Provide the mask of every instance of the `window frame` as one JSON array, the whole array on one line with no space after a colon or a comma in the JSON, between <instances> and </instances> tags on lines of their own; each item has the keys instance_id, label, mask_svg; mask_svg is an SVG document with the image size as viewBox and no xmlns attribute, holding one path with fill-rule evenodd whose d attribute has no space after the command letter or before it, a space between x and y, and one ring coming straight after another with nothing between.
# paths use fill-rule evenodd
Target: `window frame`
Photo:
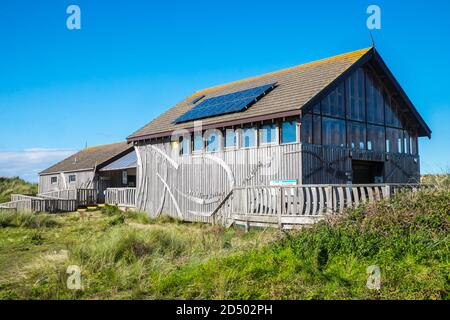
<instances>
[{"instance_id":1,"label":"window frame","mask_svg":"<svg viewBox=\"0 0 450 320\"><path fill-rule=\"evenodd\" d=\"M280 134L279 141L281 145L285 145L294 144L298 143L297 131L297 126L298 122L297 118L286 118L280 122L279 128ZM283 127L285 123L290 123L288 122L292 122L294 123L293 127L294 131L294 139L293 141L283 142L283 135L284 131L285 131Z\"/></svg>"},{"instance_id":2,"label":"window frame","mask_svg":"<svg viewBox=\"0 0 450 320\"><path fill-rule=\"evenodd\" d=\"M205 143L204 139L203 134L202 132L195 132L191 135L192 137L192 154L197 154L202 153L205 149ZM195 148L196 144L196 137L200 137L201 141L201 148L198 150Z\"/></svg>"},{"instance_id":3,"label":"window frame","mask_svg":"<svg viewBox=\"0 0 450 320\"><path fill-rule=\"evenodd\" d=\"M213 129L208 132L208 129L204 134L204 149L206 153L212 153L219 152L222 150L221 145L221 138L222 134L220 130L216 129ZM209 150L209 145L210 147L209 140L212 134L213 135L216 137L217 141L215 142L216 144L216 150Z\"/></svg>"},{"instance_id":4,"label":"window frame","mask_svg":"<svg viewBox=\"0 0 450 320\"><path fill-rule=\"evenodd\" d=\"M258 128L254 126L247 126L249 127L244 127L239 130L241 131L240 138L240 148L243 149L247 149L258 148ZM245 137L247 137L247 135L245 135L246 130L253 130L254 135L253 136L254 145L246 147L245 144Z\"/></svg>"},{"instance_id":5,"label":"window frame","mask_svg":"<svg viewBox=\"0 0 450 320\"><path fill-rule=\"evenodd\" d=\"M69 184L75 184L76 182L76 174L71 174L68 176ZM72 181L72 177L74 178Z\"/></svg>"},{"instance_id":6,"label":"window frame","mask_svg":"<svg viewBox=\"0 0 450 320\"><path fill-rule=\"evenodd\" d=\"M260 146L276 145L277 143L277 123L272 122L270 123L265 123L259 127L258 131L259 133L259 138ZM264 142L264 138L263 140L265 128L263 128L268 126L273 128L269 129L271 132L271 133L270 137L273 138L270 142Z\"/></svg>"},{"instance_id":7,"label":"window frame","mask_svg":"<svg viewBox=\"0 0 450 320\"><path fill-rule=\"evenodd\" d=\"M238 133L236 129L233 128L229 128L224 130L225 131L224 138L224 142L223 149L226 150L230 150L237 149L238 147ZM227 142L228 132L233 132L234 137L233 140L233 145L231 146L227 146Z\"/></svg>"}]
</instances>

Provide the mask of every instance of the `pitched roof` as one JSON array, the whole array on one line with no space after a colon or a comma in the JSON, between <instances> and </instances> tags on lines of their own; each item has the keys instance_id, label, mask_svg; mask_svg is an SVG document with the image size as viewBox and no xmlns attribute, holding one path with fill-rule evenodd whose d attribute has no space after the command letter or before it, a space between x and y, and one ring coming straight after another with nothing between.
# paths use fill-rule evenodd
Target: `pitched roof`
<instances>
[{"instance_id":1,"label":"pitched roof","mask_svg":"<svg viewBox=\"0 0 450 320\"><path fill-rule=\"evenodd\" d=\"M135 151L132 151L125 155L110 163L99 170L100 171L108 171L123 170L127 169L136 168L137 166L137 156Z\"/></svg>"},{"instance_id":2,"label":"pitched roof","mask_svg":"<svg viewBox=\"0 0 450 320\"><path fill-rule=\"evenodd\" d=\"M91 147L84 149L77 153L65 159L40 173L42 175L62 172L66 172L86 170L92 170L108 163L125 154L131 150L134 147L126 142L116 143Z\"/></svg>"},{"instance_id":3,"label":"pitched roof","mask_svg":"<svg viewBox=\"0 0 450 320\"><path fill-rule=\"evenodd\" d=\"M202 120L202 126L249 118L256 118L260 116L298 110L334 81L365 55L370 52L372 48L367 48L317 61L246 79L198 91L162 114L146 125L128 137L129 141L139 140L145 138L168 135L175 130L193 127L193 121L177 124L173 123L176 119L194 106L193 102L198 97L205 95L205 99L251 88L270 83L277 82L277 87L266 96L244 111L235 113L208 118Z\"/></svg>"}]
</instances>

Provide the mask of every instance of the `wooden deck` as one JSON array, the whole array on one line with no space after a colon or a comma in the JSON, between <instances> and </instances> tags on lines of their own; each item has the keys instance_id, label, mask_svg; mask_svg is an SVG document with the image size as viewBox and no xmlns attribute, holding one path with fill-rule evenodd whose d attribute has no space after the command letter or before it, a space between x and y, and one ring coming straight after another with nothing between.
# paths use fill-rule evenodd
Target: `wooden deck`
<instances>
[{"instance_id":1,"label":"wooden deck","mask_svg":"<svg viewBox=\"0 0 450 320\"><path fill-rule=\"evenodd\" d=\"M228 198L215 212L214 219L215 223L226 225L236 224L243 225L247 228L254 226L270 226L282 229L288 229L307 224L312 224L323 219L327 216L340 214L347 208L353 207L364 203L378 201L389 198L396 193L402 190L406 190L414 192L427 186L415 184L375 184L371 185L319 185L273 186L236 187Z\"/></svg>"}]
</instances>

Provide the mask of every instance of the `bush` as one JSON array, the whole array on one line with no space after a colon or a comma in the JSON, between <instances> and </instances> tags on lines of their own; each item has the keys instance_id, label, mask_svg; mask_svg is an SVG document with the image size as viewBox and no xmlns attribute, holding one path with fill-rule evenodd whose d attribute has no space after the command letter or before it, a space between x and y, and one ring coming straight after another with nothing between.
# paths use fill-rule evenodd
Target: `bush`
<instances>
[{"instance_id":1,"label":"bush","mask_svg":"<svg viewBox=\"0 0 450 320\"><path fill-rule=\"evenodd\" d=\"M120 214L112 216L108 221L108 224L111 226L115 226L119 225L124 224L125 220L125 215L122 213Z\"/></svg>"},{"instance_id":2,"label":"bush","mask_svg":"<svg viewBox=\"0 0 450 320\"><path fill-rule=\"evenodd\" d=\"M130 219L142 224L153 224L155 223L154 219L151 219L148 215L147 213L140 211L130 211L126 213L126 218Z\"/></svg>"},{"instance_id":3,"label":"bush","mask_svg":"<svg viewBox=\"0 0 450 320\"><path fill-rule=\"evenodd\" d=\"M6 178L0 177L0 203L9 202L11 194L16 194L35 195L38 191L38 185L29 183L17 177L11 178Z\"/></svg>"},{"instance_id":4,"label":"bush","mask_svg":"<svg viewBox=\"0 0 450 320\"><path fill-rule=\"evenodd\" d=\"M105 206L101 208L101 213L109 216L120 215L124 213L118 208L118 207L114 205L110 205L106 204Z\"/></svg>"},{"instance_id":5,"label":"bush","mask_svg":"<svg viewBox=\"0 0 450 320\"><path fill-rule=\"evenodd\" d=\"M148 213L141 211L129 211L126 213L126 217L139 223L144 224L178 224L183 222L178 219L174 218L166 214L160 215L159 217L155 218L151 218L148 214Z\"/></svg>"},{"instance_id":6,"label":"bush","mask_svg":"<svg viewBox=\"0 0 450 320\"><path fill-rule=\"evenodd\" d=\"M187 248L186 240L174 232L160 229L155 229L138 231L124 227L117 227L108 232L104 236L89 243L74 247L73 251L75 259L82 264L86 264L94 270L98 270L105 266L109 266L122 260L127 263L131 262L148 255L166 256L170 258L176 257L183 253Z\"/></svg>"},{"instance_id":7,"label":"bush","mask_svg":"<svg viewBox=\"0 0 450 320\"><path fill-rule=\"evenodd\" d=\"M34 228L53 227L58 225L57 221L53 219L50 215L46 214L39 214L18 212L16 213L0 213L0 227L4 228L7 227L15 227Z\"/></svg>"},{"instance_id":8,"label":"bush","mask_svg":"<svg viewBox=\"0 0 450 320\"><path fill-rule=\"evenodd\" d=\"M156 283L154 293L158 298L217 299L346 299L354 298L376 299L448 299L450 292L448 277L448 262L450 258L450 193L448 189L437 188L414 193L402 193L390 200L349 210L345 215L319 223L309 228L286 234L282 240L259 249L255 249L225 257L215 257L202 264L186 266L163 277ZM371 265L377 265L381 268L382 278L381 292L375 294L366 288L366 268Z\"/></svg>"}]
</instances>

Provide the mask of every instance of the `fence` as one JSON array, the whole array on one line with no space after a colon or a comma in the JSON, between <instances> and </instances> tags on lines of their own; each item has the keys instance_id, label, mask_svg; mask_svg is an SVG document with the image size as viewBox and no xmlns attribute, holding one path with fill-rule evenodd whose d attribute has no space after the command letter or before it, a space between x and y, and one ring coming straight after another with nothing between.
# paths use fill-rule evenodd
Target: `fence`
<instances>
[{"instance_id":1,"label":"fence","mask_svg":"<svg viewBox=\"0 0 450 320\"><path fill-rule=\"evenodd\" d=\"M45 199L33 197L17 196L16 199L21 199L5 203L0 204L0 211L32 212L46 212L50 213L63 212L71 212L76 210L78 206L76 200L56 199Z\"/></svg>"},{"instance_id":2,"label":"fence","mask_svg":"<svg viewBox=\"0 0 450 320\"><path fill-rule=\"evenodd\" d=\"M68 189L66 190L61 190L38 194L36 197L32 196L15 194L11 195L11 202L3 203L0 204L0 211L8 211L37 212L47 212L51 213L62 212L69 212L76 211L78 207L92 205L97 203L97 191L93 189Z\"/></svg>"},{"instance_id":3,"label":"fence","mask_svg":"<svg viewBox=\"0 0 450 320\"><path fill-rule=\"evenodd\" d=\"M136 207L136 188L109 188L106 190L105 199L105 203L108 204L121 206L126 207Z\"/></svg>"},{"instance_id":4,"label":"fence","mask_svg":"<svg viewBox=\"0 0 450 320\"><path fill-rule=\"evenodd\" d=\"M97 191L94 189L67 189L54 191L38 194L37 196L44 199L77 200L79 206L84 206L93 205L97 203Z\"/></svg>"},{"instance_id":5,"label":"fence","mask_svg":"<svg viewBox=\"0 0 450 320\"><path fill-rule=\"evenodd\" d=\"M270 225L287 228L297 225L312 224L328 215L341 213L347 208L364 203L377 201L388 198L402 190L416 191L420 188L429 187L425 185L411 184L406 185L394 184L373 184L371 185L308 185L286 186L262 186L240 187L234 188L231 194L216 210L215 222L228 225L234 222L248 226L263 226Z\"/></svg>"}]
</instances>

